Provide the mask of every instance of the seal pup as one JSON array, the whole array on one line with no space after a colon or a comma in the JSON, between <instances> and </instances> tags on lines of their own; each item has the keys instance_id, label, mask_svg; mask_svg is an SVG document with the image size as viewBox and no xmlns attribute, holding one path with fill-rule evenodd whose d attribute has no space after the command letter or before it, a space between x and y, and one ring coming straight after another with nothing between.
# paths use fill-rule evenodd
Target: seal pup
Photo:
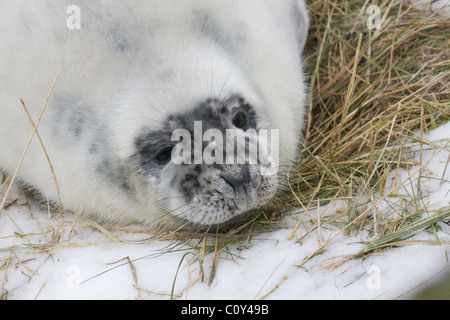
<instances>
[{"instance_id":1,"label":"seal pup","mask_svg":"<svg viewBox=\"0 0 450 320\"><path fill-rule=\"evenodd\" d=\"M58 182L63 209L107 222L116 223L141 223L153 228L172 229L210 230L248 220L254 212L266 206L275 195L290 163L298 157L305 110L304 106L305 90L301 55L308 31L307 11L303 0L169 0L98 1L80 0L1 0L0 8L0 169L9 174L14 172L33 129L19 102L22 97L36 121L56 73L61 71L38 129L49 156ZM34 139L23 162L17 179L56 203L58 193L49 164L38 141ZM256 144L266 162L251 162L248 156L241 157L241 163L195 162L195 152L203 152L218 144L218 134L232 130L239 137L245 136L243 149L247 150ZM277 153L264 148L260 139L249 139L248 130L263 130L277 130ZM172 161L179 145L190 146L191 142L195 150L180 163ZM192 135L191 141L182 135L172 138L178 128ZM269 174L264 174L264 166L279 169ZM215 139L203 139L212 130ZM224 148L208 154L218 157Z\"/></svg>"}]
</instances>

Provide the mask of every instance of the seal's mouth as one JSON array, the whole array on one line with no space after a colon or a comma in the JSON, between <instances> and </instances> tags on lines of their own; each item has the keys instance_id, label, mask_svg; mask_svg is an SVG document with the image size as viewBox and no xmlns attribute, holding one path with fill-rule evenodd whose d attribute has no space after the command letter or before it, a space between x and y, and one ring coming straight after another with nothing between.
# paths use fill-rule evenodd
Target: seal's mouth
<instances>
[{"instance_id":1,"label":"seal's mouth","mask_svg":"<svg viewBox=\"0 0 450 320\"><path fill-rule=\"evenodd\" d=\"M263 208L253 209L240 214L222 223L216 224L212 224L208 225L190 222L186 222L183 226L182 230L188 231L206 233L225 233L237 227L242 226L258 217L262 209Z\"/></svg>"}]
</instances>

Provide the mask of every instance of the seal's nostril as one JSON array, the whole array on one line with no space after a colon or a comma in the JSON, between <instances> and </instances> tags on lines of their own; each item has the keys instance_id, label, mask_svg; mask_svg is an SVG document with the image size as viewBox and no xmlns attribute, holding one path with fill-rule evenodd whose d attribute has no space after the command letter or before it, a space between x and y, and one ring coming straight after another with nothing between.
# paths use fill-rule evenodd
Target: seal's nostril
<instances>
[{"instance_id":1,"label":"seal's nostril","mask_svg":"<svg viewBox=\"0 0 450 320\"><path fill-rule=\"evenodd\" d=\"M222 174L221 177L225 182L233 188L234 192L237 192L238 188L242 185L241 184L240 180L235 178L233 175L227 174Z\"/></svg>"},{"instance_id":2,"label":"seal's nostril","mask_svg":"<svg viewBox=\"0 0 450 320\"><path fill-rule=\"evenodd\" d=\"M242 182L245 186L245 184L249 184L251 181L252 180L251 177L249 164L246 164L241 167L241 172Z\"/></svg>"}]
</instances>

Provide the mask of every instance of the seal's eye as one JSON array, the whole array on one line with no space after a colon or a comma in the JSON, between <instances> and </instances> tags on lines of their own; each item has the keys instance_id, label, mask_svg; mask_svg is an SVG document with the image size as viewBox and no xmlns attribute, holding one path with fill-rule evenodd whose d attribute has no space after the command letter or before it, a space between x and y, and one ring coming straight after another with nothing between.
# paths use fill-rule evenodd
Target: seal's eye
<instances>
[{"instance_id":1,"label":"seal's eye","mask_svg":"<svg viewBox=\"0 0 450 320\"><path fill-rule=\"evenodd\" d=\"M249 121L247 112L246 112L243 110L239 110L234 113L232 112L233 115L232 122L234 126L245 131L246 130L248 129L248 125Z\"/></svg>"},{"instance_id":2,"label":"seal's eye","mask_svg":"<svg viewBox=\"0 0 450 320\"><path fill-rule=\"evenodd\" d=\"M158 150L156 154L155 159L159 164L167 164L171 159L171 154L174 147L173 145L169 145L171 146L166 146Z\"/></svg>"}]
</instances>

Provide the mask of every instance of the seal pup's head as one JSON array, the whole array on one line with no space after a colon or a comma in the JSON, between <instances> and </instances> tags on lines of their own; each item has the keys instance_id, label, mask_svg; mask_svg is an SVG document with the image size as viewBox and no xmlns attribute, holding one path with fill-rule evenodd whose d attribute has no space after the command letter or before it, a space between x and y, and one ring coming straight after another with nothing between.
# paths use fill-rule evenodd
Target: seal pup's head
<instances>
[{"instance_id":1,"label":"seal pup's head","mask_svg":"<svg viewBox=\"0 0 450 320\"><path fill-rule=\"evenodd\" d=\"M167 116L161 128L155 131L150 130L138 136L135 142L137 152L132 157L140 183L154 187L161 200L161 207L165 214L163 220L165 224L169 222L185 229L212 231L244 222L254 217L258 210L264 208L276 194L278 189L278 130L263 130L254 106L237 94L225 99L209 98L188 110Z\"/></svg>"}]
</instances>

